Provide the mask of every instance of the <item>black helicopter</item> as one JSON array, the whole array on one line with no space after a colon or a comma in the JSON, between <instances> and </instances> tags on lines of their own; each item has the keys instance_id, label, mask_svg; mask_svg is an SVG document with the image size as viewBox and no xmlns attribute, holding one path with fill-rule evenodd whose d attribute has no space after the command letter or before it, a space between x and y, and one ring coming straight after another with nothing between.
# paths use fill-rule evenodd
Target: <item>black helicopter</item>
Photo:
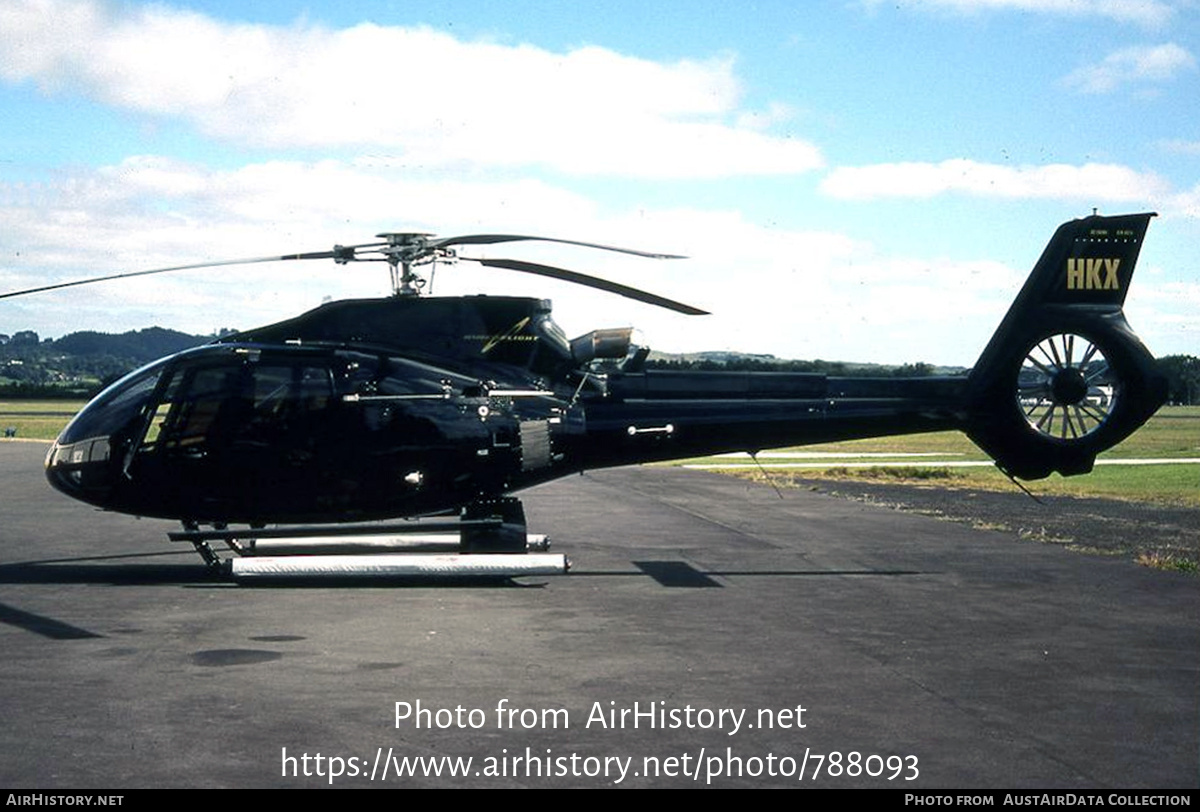
<instances>
[{"instance_id":1,"label":"black helicopter","mask_svg":"<svg viewBox=\"0 0 1200 812\"><path fill-rule=\"evenodd\" d=\"M570 340L553 321L548 300L496 296L420 297L419 265L461 259L453 248L542 238L513 235L476 235L439 239L425 233L381 234L379 242L323 251L119 274L108 279L238 262L314 259L386 261L391 268L394 296L331 302L287 321L238 333L154 362L115 382L86 406L63 431L46 456L46 475L57 490L107 510L177 520L209 564L217 560L206 542L271 532L265 525L320 525L456 514L465 552L524 552L526 519L513 492L582 470L735 451L950 429L962 430L1010 476L1027 479L1088 473L1096 457L1140 427L1165 401L1166 381L1123 317L1123 304L1151 214L1085 217L1060 226L969 375L891 379L825 377L821 374L666 371L645 368L647 349L632 345L630 329L598 330ZM691 315L705 311L635 289L553 266L503 259L474 259L484 265L569 280ZM673 257L566 240L547 240L656 258ZM0 298L89 282L93 279L4 294Z\"/></svg>"}]
</instances>

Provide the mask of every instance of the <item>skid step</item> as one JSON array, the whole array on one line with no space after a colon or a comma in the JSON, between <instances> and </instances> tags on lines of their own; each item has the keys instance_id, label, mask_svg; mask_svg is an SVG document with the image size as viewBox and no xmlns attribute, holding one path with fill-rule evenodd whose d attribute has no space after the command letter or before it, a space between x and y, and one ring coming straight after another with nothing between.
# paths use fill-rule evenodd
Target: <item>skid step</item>
<instances>
[{"instance_id":1,"label":"skid step","mask_svg":"<svg viewBox=\"0 0 1200 812\"><path fill-rule=\"evenodd\" d=\"M464 577L538 575L566 574L571 564L563 554L431 554L401 553L399 554L254 556L230 559L225 565L234 580L254 580L276 578L311 578Z\"/></svg>"}]
</instances>

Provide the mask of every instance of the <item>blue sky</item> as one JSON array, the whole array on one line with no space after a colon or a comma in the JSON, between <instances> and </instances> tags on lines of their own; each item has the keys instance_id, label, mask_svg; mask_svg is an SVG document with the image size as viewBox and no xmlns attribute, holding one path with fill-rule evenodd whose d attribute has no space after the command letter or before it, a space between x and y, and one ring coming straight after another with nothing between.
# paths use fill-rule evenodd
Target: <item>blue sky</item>
<instances>
[{"instance_id":1,"label":"blue sky","mask_svg":"<svg viewBox=\"0 0 1200 812\"><path fill-rule=\"evenodd\" d=\"M1158 211L1127 306L1130 321L1155 354L1200 353L1200 284L1195 273L1200 221L1200 6L1191 0L926 0L914 2L443 2L271 3L8 0L0 7L0 291L91 275L367 242L379 231L530 233L689 255L689 259L659 262L560 246L518 243L474 253L551 263L606 276L713 310L712 317L686 317L555 282L460 265L437 271L436 294L487 292L549 297L567 334L633 323L649 346L668 351L734 349L800 358L971 364L1057 224L1092 212ZM0 301L0 333L32 328L47 337L85 328L116 332L156 324L198 332L275 322L334 297L384 295L388 282L377 266L311 262L182 273Z\"/></svg>"}]
</instances>

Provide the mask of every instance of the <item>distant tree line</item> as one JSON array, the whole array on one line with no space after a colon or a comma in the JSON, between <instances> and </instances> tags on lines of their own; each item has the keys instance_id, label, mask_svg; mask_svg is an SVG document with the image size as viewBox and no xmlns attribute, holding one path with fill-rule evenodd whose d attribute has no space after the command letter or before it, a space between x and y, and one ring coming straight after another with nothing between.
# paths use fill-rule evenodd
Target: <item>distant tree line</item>
<instances>
[{"instance_id":1,"label":"distant tree line","mask_svg":"<svg viewBox=\"0 0 1200 812\"><path fill-rule=\"evenodd\" d=\"M1200 358L1189 355L1173 355L1158 359L1159 368L1168 378L1168 402L1181 405L1200 405Z\"/></svg>"},{"instance_id":2,"label":"distant tree line","mask_svg":"<svg viewBox=\"0 0 1200 812\"><path fill-rule=\"evenodd\" d=\"M92 396L109 383L138 367L158 358L211 341L226 330L214 335L200 336L155 327L116 335L88 331L76 332L58 339L43 339L33 330L19 331L11 335L0 333L0 397L17 398L79 398Z\"/></svg>"}]
</instances>

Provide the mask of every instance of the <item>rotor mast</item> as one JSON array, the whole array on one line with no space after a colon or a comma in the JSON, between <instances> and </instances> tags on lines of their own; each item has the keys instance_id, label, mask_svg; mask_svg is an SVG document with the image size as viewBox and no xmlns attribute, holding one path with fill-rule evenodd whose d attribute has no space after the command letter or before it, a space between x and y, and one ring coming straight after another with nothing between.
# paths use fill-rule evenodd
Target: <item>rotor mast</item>
<instances>
[{"instance_id":1,"label":"rotor mast","mask_svg":"<svg viewBox=\"0 0 1200 812\"><path fill-rule=\"evenodd\" d=\"M387 241L380 250L389 265L393 295L399 297L418 297L427 281L415 273L414 266L435 262L439 259L454 259L455 251L430 244L430 238L435 235L429 233L407 232L386 232L375 235Z\"/></svg>"}]
</instances>

